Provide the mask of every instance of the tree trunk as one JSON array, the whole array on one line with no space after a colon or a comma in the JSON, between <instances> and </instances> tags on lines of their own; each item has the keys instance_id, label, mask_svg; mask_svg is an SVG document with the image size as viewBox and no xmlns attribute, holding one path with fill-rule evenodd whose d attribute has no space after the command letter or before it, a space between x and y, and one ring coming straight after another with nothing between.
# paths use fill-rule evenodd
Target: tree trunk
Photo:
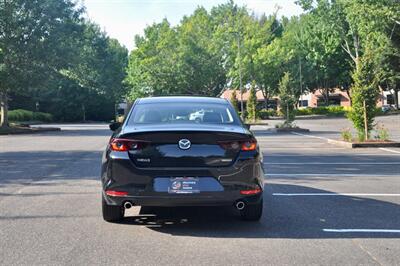
<instances>
[{"instance_id":1,"label":"tree trunk","mask_svg":"<svg viewBox=\"0 0 400 266\"><path fill-rule=\"evenodd\" d=\"M86 122L86 111L85 106L86 105L82 104L82 113L83 117L81 118L83 118L83 122Z\"/></svg>"},{"instance_id":2,"label":"tree trunk","mask_svg":"<svg viewBox=\"0 0 400 266\"><path fill-rule=\"evenodd\" d=\"M260 90L262 91L264 99L264 107L267 111L268 109L268 104L269 98L269 94L265 92L265 89Z\"/></svg>"},{"instance_id":3,"label":"tree trunk","mask_svg":"<svg viewBox=\"0 0 400 266\"><path fill-rule=\"evenodd\" d=\"M326 88L325 95L325 105L328 106L329 106L329 90L330 89Z\"/></svg>"},{"instance_id":4,"label":"tree trunk","mask_svg":"<svg viewBox=\"0 0 400 266\"><path fill-rule=\"evenodd\" d=\"M352 105L351 91L350 88L344 88L344 90L346 93L349 99L350 105L351 107Z\"/></svg>"},{"instance_id":5,"label":"tree trunk","mask_svg":"<svg viewBox=\"0 0 400 266\"><path fill-rule=\"evenodd\" d=\"M367 116L367 111L366 102L364 99L363 103L364 119L364 132L365 136L364 138L366 139L364 139L366 142L369 138L369 132Z\"/></svg>"},{"instance_id":6,"label":"tree trunk","mask_svg":"<svg viewBox=\"0 0 400 266\"><path fill-rule=\"evenodd\" d=\"M8 100L7 95L4 91L4 93L0 93L0 113L1 111L0 120L0 127L8 127L9 123L8 118Z\"/></svg>"},{"instance_id":7,"label":"tree trunk","mask_svg":"<svg viewBox=\"0 0 400 266\"><path fill-rule=\"evenodd\" d=\"M400 109L399 100L399 92L400 90L396 88L395 90L394 88L394 98L396 109L398 110Z\"/></svg>"}]
</instances>

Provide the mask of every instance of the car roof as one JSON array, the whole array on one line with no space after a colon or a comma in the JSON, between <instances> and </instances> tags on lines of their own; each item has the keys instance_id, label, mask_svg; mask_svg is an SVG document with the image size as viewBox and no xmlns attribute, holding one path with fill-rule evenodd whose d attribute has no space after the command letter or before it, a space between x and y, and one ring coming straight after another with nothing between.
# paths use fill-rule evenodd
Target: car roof
<instances>
[{"instance_id":1,"label":"car roof","mask_svg":"<svg viewBox=\"0 0 400 266\"><path fill-rule=\"evenodd\" d=\"M142 98L138 99L137 103L139 104L154 103L188 103L186 102L193 103L209 103L226 104L228 103L226 99L222 98L211 97L189 96L163 96L161 97L154 97Z\"/></svg>"}]
</instances>

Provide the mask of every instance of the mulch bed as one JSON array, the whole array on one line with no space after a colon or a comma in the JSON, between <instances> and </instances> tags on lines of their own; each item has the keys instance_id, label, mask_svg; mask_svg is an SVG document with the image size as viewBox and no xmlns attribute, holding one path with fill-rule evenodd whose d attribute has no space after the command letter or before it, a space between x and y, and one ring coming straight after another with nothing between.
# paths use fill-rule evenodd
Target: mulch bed
<instances>
[{"instance_id":1,"label":"mulch bed","mask_svg":"<svg viewBox=\"0 0 400 266\"><path fill-rule=\"evenodd\" d=\"M400 147L400 142L391 141L389 140L385 141L379 140L370 140L363 142L350 142L339 140L333 140L329 139L328 142L329 143L344 147L351 148L377 148Z\"/></svg>"}]
</instances>

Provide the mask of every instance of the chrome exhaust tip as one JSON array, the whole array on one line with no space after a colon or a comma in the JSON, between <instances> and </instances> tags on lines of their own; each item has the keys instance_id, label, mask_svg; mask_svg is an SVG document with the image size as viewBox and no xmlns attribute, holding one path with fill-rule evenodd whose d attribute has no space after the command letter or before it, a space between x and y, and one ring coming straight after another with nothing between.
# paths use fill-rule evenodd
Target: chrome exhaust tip
<instances>
[{"instance_id":1,"label":"chrome exhaust tip","mask_svg":"<svg viewBox=\"0 0 400 266\"><path fill-rule=\"evenodd\" d=\"M124 203L124 207L125 209L129 209L134 206L133 205L131 202L130 202L128 201Z\"/></svg>"},{"instance_id":2,"label":"chrome exhaust tip","mask_svg":"<svg viewBox=\"0 0 400 266\"><path fill-rule=\"evenodd\" d=\"M238 201L235 206L236 206L237 210L241 211L242 210L245 208L245 203L242 201Z\"/></svg>"}]
</instances>

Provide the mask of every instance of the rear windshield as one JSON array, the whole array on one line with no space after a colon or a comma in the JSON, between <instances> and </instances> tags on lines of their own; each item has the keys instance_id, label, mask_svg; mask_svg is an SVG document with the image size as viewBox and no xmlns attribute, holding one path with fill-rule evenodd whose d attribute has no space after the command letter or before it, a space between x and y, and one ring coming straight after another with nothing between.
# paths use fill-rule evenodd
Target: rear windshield
<instances>
[{"instance_id":1,"label":"rear windshield","mask_svg":"<svg viewBox=\"0 0 400 266\"><path fill-rule=\"evenodd\" d=\"M129 119L128 124L151 124L174 123L193 123L216 124L240 124L238 117L231 106L227 104L193 103L179 103L151 103L139 104L135 106L132 114Z\"/></svg>"}]
</instances>

